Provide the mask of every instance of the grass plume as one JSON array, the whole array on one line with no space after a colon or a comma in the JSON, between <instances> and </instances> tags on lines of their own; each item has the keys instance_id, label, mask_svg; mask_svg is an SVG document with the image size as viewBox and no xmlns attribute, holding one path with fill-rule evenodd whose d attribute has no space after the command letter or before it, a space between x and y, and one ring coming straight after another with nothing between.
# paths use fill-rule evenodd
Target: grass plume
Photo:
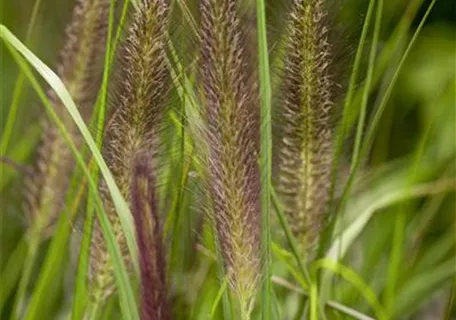
<instances>
[{"instance_id":1,"label":"grass plume","mask_svg":"<svg viewBox=\"0 0 456 320\"><path fill-rule=\"evenodd\" d=\"M131 206L131 192L135 167L135 158L146 152L153 168L159 147L158 136L165 110L165 98L168 91L168 80L169 76L165 61L166 29L168 17L168 5L166 1L160 0L143 0L134 16L123 47L122 58L122 63L118 74L120 81L117 92L109 103L114 107L112 117L107 128L104 144L104 155L122 194ZM100 230L96 222L91 255L92 290L96 303L100 302L114 291L114 281L111 263ZM102 182L101 187L104 198L106 212L111 222L119 244L128 265L127 243L123 233L121 223L116 213L114 205L106 190L105 186Z\"/></svg>"},{"instance_id":2,"label":"grass plume","mask_svg":"<svg viewBox=\"0 0 456 320\"><path fill-rule=\"evenodd\" d=\"M226 271L231 288L239 299L243 317L249 317L259 282L260 268L260 193L258 159L259 108L256 82L249 69L252 69L248 59L246 37L241 33L242 25L237 10L237 2L233 0L203 0L201 4L202 22L201 30L202 40L201 70L202 74L202 89L205 112L207 147L207 166L209 173L209 189L213 206L213 215Z\"/></svg>"},{"instance_id":3,"label":"grass plume","mask_svg":"<svg viewBox=\"0 0 456 320\"><path fill-rule=\"evenodd\" d=\"M88 119L95 101L101 79L103 67L103 54L105 47L106 22L109 5L109 0L78 0L73 10L71 21L66 30L66 37L65 44L60 54L60 62L57 68L57 72L64 82L83 116ZM26 210L29 220L37 228L39 232L51 227L58 214L62 210L65 192L67 189L74 162L69 149L54 123L46 117L43 121L43 131L41 141L38 147L35 171L25 182L27 189L27 206ZM76 141L81 140L77 134L76 126L59 99L53 91L48 92L49 99L69 132L73 134Z\"/></svg>"},{"instance_id":4,"label":"grass plume","mask_svg":"<svg viewBox=\"0 0 456 320\"><path fill-rule=\"evenodd\" d=\"M164 320L171 319L168 302L167 291L165 252L162 233L162 228L158 211L156 185L156 181L146 156L137 160L134 170L132 186L132 213L134 217L137 234L141 274L141 320Z\"/></svg>"},{"instance_id":5,"label":"grass plume","mask_svg":"<svg viewBox=\"0 0 456 320\"><path fill-rule=\"evenodd\" d=\"M296 0L290 17L284 76L284 86L279 113L281 118L281 135L278 174L279 190L283 198L290 225L301 246L302 253L308 257L317 243L324 219L329 195L333 132L331 121L334 104L334 84L330 69L332 60L326 9L324 0Z\"/></svg>"}]
</instances>

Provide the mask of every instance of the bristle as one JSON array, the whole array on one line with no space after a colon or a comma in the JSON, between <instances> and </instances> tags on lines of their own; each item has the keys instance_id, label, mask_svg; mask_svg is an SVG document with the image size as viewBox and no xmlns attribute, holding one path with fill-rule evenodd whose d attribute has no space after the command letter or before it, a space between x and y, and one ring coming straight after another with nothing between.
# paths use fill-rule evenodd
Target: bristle
<instances>
[{"instance_id":1,"label":"bristle","mask_svg":"<svg viewBox=\"0 0 456 320\"><path fill-rule=\"evenodd\" d=\"M109 0L79 0L74 8L71 22L66 31L66 42L60 56L61 61L58 67L58 74L64 82L80 111L86 120L92 109L98 89L102 73L102 59L105 46L105 28L109 4ZM34 174L25 180L27 204L26 212L31 226L38 232L52 224L63 207L65 194L74 163L71 153L62 136L52 121L46 118L43 122L43 131L41 141L38 148ZM54 92L50 91L48 95L56 113L60 116L66 128L78 144L80 140L74 122Z\"/></svg>"},{"instance_id":2,"label":"bristle","mask_svg":"<svg viewBox=\"0 0 456 320\"><path fill-rule=\"evenodd\" d=\"M134 170L132 186L132 213L134 217L137 234L141 275L140 285L141 287L141 320L166 320L171 318L168 302L165 269L166 271L165 254L160 219L157 210L158 210L156 190L156 181L150 165L148 165L147 157L141 157L136 163Z\"/></svg>"},{"instance_id":3,"label":"bristle","mask_svg":"<svg viewBox=\"0 0 456 320\"><path fill-rule=\"evenodd\" d=\"M279 190L283 198L290 225L302 248L303 254L309 257L313 248L317 242L327 208L329 190L332 149L333 129L331 125L331 118L333 110L334 90L334 84L331 74L331 47L328 37L328 27L325 20L327 15L324 0L296 0L290 19L287 53L285 68L283 97L280 110L282 133L280 149L279 178Z\"/></svg>"},{"instance_id":4,"label":"bristle","mask_svg":"<svg viewBox=\"0 0 456 320\"><path fill-rule=\"evenodd\" d=\"M161 129L165 111L165 100L168 92L169 76L165 60L166 32L168 17L168 5L166 1L160 0L143 0L138 10L134 16L123 49L122 63L118 76L122 80L118 83L119 89L109 104L114 107L112 118L106 130L106 135L104 141L104 156L119 188L127 203L131 204L131 189L136 156L141 152L147 152L154 167L159 145L159 140L158 136ZM100 229L96 222L94 230L91 265L91 275L92 291L96 300L101 301L115 290L112 267ZM111 222L115 235L128 266L130 265L126 241L121 224L106 186L102 183L100 188L104 199L105 210Z\"/></svg>"},{"instance_id":5,"label":"bristle","mask_svg":"<svg viewBox=\"0 0 456 320\"><path fill-rule=\"evenodd\" d=\"M248 64L246 44L241 32L242 26L238 17L236 0L202 0L201 10L202 14L202 53L201 60L203 101L205 105L207 151L208 183L213 205L212 213L218 235L219 243L231 289L238 295L244 313L250 313L253 300L259 283L260 265L260 202L259 169L257 164L258 156L259 110L257 88L255 80L248 72L255 68Z\"/></svg>"}]
</instances>

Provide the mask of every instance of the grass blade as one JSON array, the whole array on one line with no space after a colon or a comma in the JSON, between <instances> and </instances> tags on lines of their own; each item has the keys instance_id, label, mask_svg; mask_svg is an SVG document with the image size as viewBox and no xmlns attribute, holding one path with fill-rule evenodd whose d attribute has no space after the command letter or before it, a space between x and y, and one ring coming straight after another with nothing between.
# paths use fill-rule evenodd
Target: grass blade
<instances>
[{"instance_id":1,"label":"grass blade","mask_svg":"<svg viewBox=\"0 0 456 320\"><path fill-rule=\"evenodd\" d=\"M278 218L286 237L296 261L300 271L307 282L310 286L310 276L305 268L303 263L299 252L299 248L295 238L292 233L287 220L284 213L274 189L272 191L272 202L274 206Z\"/></svg>"},{"instance_id":2,"label":"grass blade","mask_svg":"<svg viewBox=\"0 0 456 320\"><path fill-rule=\"evenodd\" d=\"M380 120L383 114L403 66L413 46L436 2L436 0L432 0L429 6L420 22L420 23L412 37L397 67L384 95L381 100L368 127L367 133L357 159L354 159L351 172L343 192L340 203L338 207L337 212L341 210L345 204L346 200L350 193L355 176L362 159L367 155L374 140Z\"/></svg>"},{"instance_id":3,"label":"grass blade","mask_svg":"<svg viewBox=\"0 0 456 320\"><path fill-rule=\"evenodd\" d=\"M338 274L347 281L356 287L375 312L376 315L379 320L384 320L388 319L386 316L386 311L379 301L375 294L362 278L353 271L347 267L337 262L326 258L315 261L312 265L313 271L315 272L319 269L326 269Z\"/></svg>"},{"instance_id":4,"label":"grass blade","mask_svg":"<svg viewBox=\"0 0 456 320\"><path fill-rule=\"evenodd\" d=\"M348 89L343 108L343 115L337 130L336 135L335 150L332 171L332 177L329 204L329 212L332 213L334 209L334 203L335 189L337 181L337 171L339 167L344 143L350 125L349 120L351 116L351 108L357 81L363 53L369 27L373 14L375 6L375 0L370 0L363 26L362 33L358 45L355 57L354 64L350 77ZM319 256L324 256L324 251L328 245L338 218L336 215L323 235L319 250Z\"/></svg>"},{"instance_id":5,"label":"grass blade","mask_svg":"<svg viewBox=\"0 0 456 320\"><path fill-rule=\"evenodd\" d=\"M368 206L363 210L357 209L351 206L347 207L347 210L359 210L357 212L361 212L358 216L344 231L333 243L327 254L327 258L335 260L339 260L342 259L354 241L361 233L376 211L408 199L446 192L450 190L454 190L454 180L450 179L436 182L415 185L412 187L408 186L393 187L386 193L374 200L370 201Z\"/></svg>"},{"instance_id":6,"label":"grass blade","mask_svg":"<svg viewBox=\"0 0 456 320\"><path fill-rule=\"evenodd\" d=\"M266 17L265 0L257 0L257 23L259 59L260 91L261 104L260 121L260 166L261 188L261 240L263 255L263 267L264 281L261 296L261 315L263 320L270 320L271 310L271 284L270 280L271 276L270 265L271 255L270 250L270 224L269 219L271 204L271 181L272 159L272 151L271 104L271 84L267 37Z\"/></svg>"},{"instance_id":7,"label":"grass blade","mask_svg":"<svg viewBox=\"0 0 456 320\"><path fill-rule=\"evenodd\" d=\"M388 279L385 291L385 305L392 314L396 298L396 288L398 280L399 280L401 265L403 265L404 243L406 239L406 221L407 217L405 208L408 204L403 204L400 208L394 224L394 230L392 242L392 246L388 269ZM423 154L433 126L434 119L431 119L423 135L415 152L412 164L410 167L407 179L404 181L408 189L412 187L418 173L418 169L423 157Z\"/></svg>"},{"instance_id":8,"label":"grass blade","mask_svg":"<svg viewBox=\"0 0 456 320\"><path fill-rule=\"evenodd\" d=\"M366 79L365 84L363 90L361 108L356 132L355 141L355 145L353 150L352 161L350 170L353 170L357 159L358 159L359 155L363 132L364 130L364 124L366 116L369 93L371 90L372 81L374 72L376 58L377 48L379 40L381 24L383 12L383 0L377 0L377 8L376 13L375 24L369 58Z\"/></svg>"},{"instance_id":9,"label":"grass blade","mask_svg":"<svg viewBox=\"0 0 456 320\"><path fill-rule=\"evenodd\" d=\"M352 308L346 305L340 303L336 301L330 300L326 302L326 306L345 314L355 319L360 320L375 320L375 319ZM306 297L310 296L307 292L283 279L273 276L273 281L274 283L282 286L300 294Z\"/></svg>"},{"instance_id":10,"label":"grass blade","mask_svg":"<svg viewBox=\"0 0 456 320\"><path fill-rule=\"evenodd\" d=\"M13 252L10 256L0 275L0 283L3 283L0 287L0 315L3 309L11 293L14 289L20 276L24 262L26 258L27 252L27 244L25 239L21 239Z\"/></svg>"}]
</instances>

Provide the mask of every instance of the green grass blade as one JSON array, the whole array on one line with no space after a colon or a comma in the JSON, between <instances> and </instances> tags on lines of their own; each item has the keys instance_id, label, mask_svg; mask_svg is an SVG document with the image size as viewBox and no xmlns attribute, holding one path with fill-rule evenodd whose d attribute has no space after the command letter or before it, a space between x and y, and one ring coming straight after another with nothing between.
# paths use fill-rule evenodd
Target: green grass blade
<instances>
[{"instance_id":1,"label":"green grass blade","mask_svg":"<svg viewBox=\"0 0 456 320\"><path fill-rule=\"evenodd\" d=\"M270 226L271 192L272 149L271 106L271 84L267 37L266 16L265 4L264 0L257 0L257 26L259 50L259 65L261 106L260 119L261 126L260 133L260 165L261 187L261 241L264 258L263 263L264 282L261 294L261 315L264 320L270 319L271 315L271 279L270 262L271 258L270 247Z\"/></svg>"},{"instance_id":2,"label":"green grass blade","mask_svg":"<svg viewBox=\"0 0 456 320\"><path fill-rule=\"evenodd\" d=\"M454 189L454 179L449 179L440 181L415 185L412 187L402 186L396 186L392 185L388 192L384 192L383 195L379 195L375 198L370 199L369 203L364 209L348 206L346 210L358 210L352 212L360 212L356 219L347 227L344 230L342 234L338 236L327 253L327 258L334 260L341 260L355 240L361 233L376 211L406 200L419 197L446 192Z\"/></svg>"},{"instance_id":3,"label":"green grass blade","mask_svg":"<svg viewBox=\"0 0 456 320\"><path fill-rule=\"evenodd\" d=\"M276 243L272 242L271 247L272 252L276 258L284 263L287 267L290 273L295 279L299 284L303 290L308 291L310 284L310 279L305 279L305 277L301 274L302 272L296 269L294 264L290 260L294 259L293 254L289 252L285 249L281 247Z\"/></svg>"},{"instance_id":4,"label":"green grass blade","mask_svg":"<svg viewBox=\"0 0 456 320\"><path fill-rule=\"evenodd\" d=\"M373 77L371 89L374 89L384 77L385 73L391 66L392 61L395 61L395 56L399 53L398 49L402 48L401 44L405 39L412 23L414 20L423 0L410 0L401 19L388 39L382 46L381 52L376 60L374 76ZM352 101L352 111L349 118L347 118L347 128L352 128L357 117L363 94L364 88L360 87L357 91Z\"/></svg>"},{"instance_id":5,"label":"green grass blade","mask_svg":"<svg viewBox=\"0 0 456 320\"><path fill-rule=\"evenodd\" d=\"M292 233L287 220L284 213L283 214L283 209L276 194L274 189L272 189L272 202L274 206L280 224L284 232L293 254L297 263L299 269L303 276L306 280L309 286L311 281L310 276L305 268L301 258L296 240Z\"/></svg>"},{"instance_id":6,"label":"green grass blade","mask_svg":"<svg viewBox=\"0 0 456 320\"><path fill-rule=\"evenodd\" d=\"M330 196L329 206L330 204L329 212L332 213L334 208L334 195L337 182L337 174L340 163L344 142L349 129L349 120L353 111L351 109L352 103L357 81L365 44L370 24L373 14L375 6L375 0L370 0L363 26L355 57L353 68L351 72L348 89L344 104L342 118L338 126L335 145L335 151L333 160ZM324 252L328 245L338 218L337 214L332 220L326 231L323 234L319 250L319 257L323 256Z\"/></svg>"},{"instance_id":7,"label":"green grass blade","mask_svg":"<svg viewBox=\"0 0 456 320\"><path fill-rule=\"evenodd\" d=\"M362 100L359 114L358 123L356 130L355 141L351 163L350 172L356 171L356 167L359 157L367 110L368 99L371 88L376 59L377 49L380 33L383 10L383 0L377 0L377 4L373 35L373 39L371 45L368 64L367 73L362 95ZM365 29L363 29L359 47L361 51L365 44L367 31L375 1L371 1L366 19ZM344 120L343 121L343 127L341 136L337 138L343 139L346 132L348 131L350 114L347 112ZM347 98L345 107L349 108L353 107L352 102L353 87L352 86L350 96ZM356 73L355 77L357 76L359 65L357 67L356 63L360 63L359 57L356 57L355 62L355 69L352 73ZM344 211L340 211L336 218L342 221ZM356 78L350 79L350 87L353 85ZM323 297L326 298L327 292L323 291ZM341 151L342 144L336 147ZM336 158L336 164L340 160Z\"/></svg>"},{"instance_id":8,"label":"green grass blade","mask_svg":"<svg viewBox=\"0 0 456 320\"><path fill-rule=\"evenodd\" d=\"M31 279L32 273L36 263L40 242L40 235L33 231L31 232L35 234L31 234L27 242L27 251L23 267L23 269L18 286L17 292L13 303L13 307L12 312L11 319L21 319L21 312L24 308L24 302L27 292L27 288Z\"/></svg>"},{"instance_id":9,"label":"green grass blade","mask_svg":"<svg viewBox=\"0 0 456 320\"><path fill-rule=\"evenodd\" d=\"M436 2L436 0L432 0L410 41L397 67L391 80L390 81L385 93L380 102L369 125L363 145L358 157L355 161L346 185L343 192L337 211L338 213L344 207L346 200L350 193L353 182L358 168L362 159L367 155L374 140L378 127L381 118L387 105L393 89L398 79L399 75L406 60L424 25Z\"/></svg>"},{"instance_id":10,"label":"green grass blade","mask_svg":"<svg viewBox=\"0 0 456 320\"><path fill-rule=\"evenodd\" d=\"M123 32L125 25L128 11L130 3L133 2L130 0L124 0L122 11L118 27L117 28L115 36L111 46L110 45L111 50L110 55L110 66L112 66L116 56L116 50L118 46L122 32ZM107 38L111 40L111 36Z\"/></svg>"},{"instance_id":11,"label":"green grass blade","mask_svg":"<svg viewBox=\"0 0 456 320\"><path fill-rule=\"evenodd\" d=\"M0 277L0 314L2 314L3 308L7 300L17 284L21 274L23 265L26 258L27 252L27 244L25 239L21 239L13 252L10 256L4 268L1 272Z\"/></svg>"},{"instance_id":12,"label":"green grass blade","mask_svg":"<svg viewBox=\"0 0 456 320\"><path fill-rule=\"evenodd\" d=\"M404 203L400 208L394 224L394 232L392 242L392 246L388 270L388 278L385 293L385 305L391 313L395 303L396 297L396 288L399 277L400 270L403 263L404 245L406 233L405 231L407 220L406 209ZM409 170L408 176L405 182L407 188L411 188L416 178L418 169L424 153L426 144L429 138L434 121L431 119L426 130L425 131L416 150L413 163Z\"/></svg>"},{"instance_id":13,"label":"green grass blade","mask_svg":"<svg viewBox=\"0 0 456 320\"><path fill-rule=\"evenodd\" d=\"M352 161L350 170L354 170L356 162L359 157L360 150L366 115L367 111L367 107L369 95L371 88L375 65L376 60L377 48L379 40L383 10L383 0L377 0L377 5L375 23L372 43L371 45L367 72L365 84L363 89L361 107L358 122L355 139L355 145L353 150Z\"/></svg>"},{"instance_id":14,"label":"green grass blade","mask_svg":"<svg viewBox=\"0 0 456 320\"><path fill-rule=\"evenodd\" d=\"M338 262L326 258L315 261L312 265L313 271L315 272L319 269L326 269L338 274L347 281L355 287L369 304L375 312L376 315L379 320L387 320L386 311L379 301L375 294L359 275L354 272L354 271Z\"/></svg>"},{"instance_id":15,"label":"green grass blade","mask_svg":"<svg viewBox=\"0 0 456 320\"><path fill-rule=\"evenodd\" d=\"M375 319L352 308L348 306L332 300L326 301L326 306L338 311L351 317L358 320L375 320ZM300 294L305 297L309 297L309 293L283 279L273 276L273 282L284 287Z\"/></svg>"},{"instance_id":16,"label":"green grass blade","mask_svg":"<svg viewBox=\"0 0 456 320\"><path fill-rule=\"evenodd\" d=\"M106 110L107 96L107 91L108 83L110 72L110 68L112 60L111 47L112 35L114 20L115 0L110 1L109 15L109 19L107 37L105 53L104 63L104 67L102 80L102 84L98 95L96 107L94 114L98 114L97 128L96 137L96 141L99 148L101 145L104 130Z\"/></svg>"},{"instance_id":17,"label":"green grass blade","mask_svg":"<svg viewBox=\"0 0 456 320\"><path fill-rule=\"evenodd\" d=\"M351 317L354 319L361 320L375 320L375 319L356 310L347 306L334 301L329 301L328 300L327 305L334 309Z\"/></svg>"},{"instance_id":18,"label":"green grass blade","mask_svg":"<svg viewBox=\"0 0 456 320\"><path fill-rule=\"evenodd\" d=\"M369 28L372 18L374 12L375 4L375 0L370 0L363 26L355 57L353 68L351 72L347 94L344 102L343 111L343 115L342 119L340 123L339 134L337 135L336 152L336 162L338 162L349 126L348 121L350 117L350 112L353 112L352 108L353 98L356 88L356 84L358 80L359 71L361 66L361 62L363 54Z\"/></svg>"},{"instance_id":19,"label":"green grass blade","mask_svg":"<svg viewBox=\"0 0 456 320\"><path fill-rule=\"evenodd\" d=\"M218 304L219 306L220 301L225 293L228 283L226 276L222 284L222 285L219 290L213 304L211 308L211 319L213 319L215 314L217 310Z\"/></svg>"},{"instance_id":20,"label":"green grass blade","mask_svg":"<svg viewBox=\"0 0 456 320\"><path fill-rule=\"evenodd\" d=\"M398 67L397 67L384 95L381 100L372 120L369 127L361 154L364 155L368 152L375 137L381 117L388 103L395 85L403 68L404 64L408 57L412 49L432 10L437 0L432 0L413 35L405 51L400 60ZM359 164L359 160L357 163Z\"/></svg>"},{"instance_id":21,"label":"green grass blade","mask_svg":"<svg viewBox=\"0 0 456 320\"><path fill-rule=\"evenodd\" d=\"M113 260L113 265L121 302L122 313L129 319L139 319L133 288L130 280L117 242L108 218L104 211L101 199L98 193L97 185L92 179L91 174L82 157L64 126L49 103L44 92L41 88L25 61L11 46L12 45L21 49L29 59L51 85L55 91L62 90L64 91L63 97L66 98L65 102L70 103L70 109L77 114L93 144L95 144L82 121L71 98L58 77L35 56L30 52L3 25L0 25L0 35L27 77L30 81L33 87L46 107L48 112L60 131L75 157L77 162L83 170L87 178L89 184L90 190L94 196L96 205L96 209L103 233L106 239L108 249L109 253ZM28 320L36 319L40 314L38 311L42 302L46 297L43 292L52 282L50 280L55 272L57 261L61 260L62 254L62 250L66 249L65 243L70 231L68 227L69 223L67 215L61 215L60 220L62 224L67 225L67 228L60 227L62 231L55 236L44 266L44 271L42 271L33 296L28 308L28 312L25 319ZM102 162L104 162L96 146L93 147L98 153ZM119 197L118 201L124 201L119 192ZM107 171L110 177L109 170L105 167Z\"/></svg>"}]
</instances>

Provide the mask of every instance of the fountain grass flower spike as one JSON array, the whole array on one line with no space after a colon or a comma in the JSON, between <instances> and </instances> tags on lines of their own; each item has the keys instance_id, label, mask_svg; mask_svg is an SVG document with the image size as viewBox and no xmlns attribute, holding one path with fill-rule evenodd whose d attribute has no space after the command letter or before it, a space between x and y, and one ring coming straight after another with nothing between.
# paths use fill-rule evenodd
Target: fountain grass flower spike
<instances>
[{"instance_id":1,"label":"fountain grass flower spike","mask_svg":"<svg viewBox=\"0 0 456 320\"><path fill-rule=\"evenodd\" d=\"M284 88L279 112L281 119L281 135L278 174L278 187L284 203L290 226L300 245L303 256L309 259L318 241L324 220L329 196L333 136L332 119L334 108L334 83L331 72L332 59L326 8L324 0L295 0L289 24L284 75Z\"/></svg>"},{"instance_id":2,"label":"fountain grass flower spike","mask_svg":"<svg viewBox=\"0 0 456 320\"><path fill-rule=\"evenodd\" d=\"M66 42L60 54L60 62L57 69L58 74L64 82L85 120L90 117L101 80L103 69L103 62L109 5L109 0L77 0L70 23L66 30ZM37 152L36 171L25 181L27 192L27 206L26 210L30 223L37 233L45 232L50 233L59 213L63 209L65 194L74 165L73 159L70 151L54 123L46 117L43 121L42 137ZM59 99L53 91L49 91L49 99L66 128L77 142L82 143L74 122Z\"/></svg>"},{"instance_id":3,"label":"fountain grass flower spike","mask_svg":"<svg viewBox=\"0 0 456 320\"><path fill-rule=\"evenodd\" d=\"M224 262L225 272L232 292L238 297L242 318L248 319L260 281L261 268L260 237L260 181L258 164L259 142L259 114L258 91L254 71L257 65L252 66L252 60L248 56L249 37L243 33L243 25L238 12L238 4L236 0L201 0L202 24L201 28L202 42L201 66L202 92L206 129L203 135L206 139L207 153L208 187L212 202L211 215L215 225L219 246Z\"/></svg>"},{"instance_id":4,"label":"fountain grass flower spike","mask_svg":"<svg viewBox=\"0 0 456 320\"><path fill-rule=\"evenodd\" d=\"M137 234L139 253L141 278L140 282L141 290L141 320L167 320L171 319L171 312L168 301L167 290L165 251L163 240L162 226L158 212L156 185L156 180L152 172L152 168L148 163L148 157L141 156L135 163L132 186L132 213L134 217Z\"/></svg>"},{"instance_id":5,"label":"fountain grass flower spike","mask_svg":"<svg viewBox=\"0 0 456 320\"><path fill-rule=\"evenodd\" d=\"M134 15L121 54L121 64L118 73L119 81L116 93L109 102L113 107L111 119L107 127L104 142L104 156L121 192L131 207L132 184L134 179L136 158L147 153L148 166L155 170L160 147L159 134L162 128L169 82L169 75L165 60L166 32L169 11L167 2L162 0L143 0ZM91 256L91 288L95 303L100 303L115 290L112 266L109 257L98 223L95 223ZM106 187L102 181L101 189L107 214L110 219L120 247L127 265L132 265L129 261L126 239L112 201Z\"/></svg>"}]
</instances>

